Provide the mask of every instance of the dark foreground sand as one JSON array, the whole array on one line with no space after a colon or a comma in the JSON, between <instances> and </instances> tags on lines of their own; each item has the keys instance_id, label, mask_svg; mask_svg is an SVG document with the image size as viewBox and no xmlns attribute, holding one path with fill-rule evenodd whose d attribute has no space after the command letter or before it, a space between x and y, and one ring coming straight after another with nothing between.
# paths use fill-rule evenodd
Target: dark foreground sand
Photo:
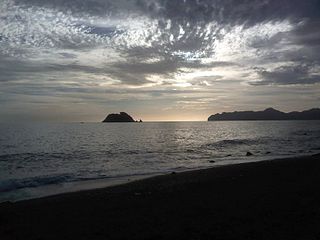
<instances>
[{"instance_id":1,"label":"dark foreground sand","mask_svg":"<svg viewBox=\"0 0 320 240\"><path fill-rule=\"evenodd\" d=\"M154 239L282 239L320 239L320 155L316 156L236 165L156 177L119 186L104 189L80 192L21 202L13 204L0 204L0 239Z\"/></svg>"}]
</instances>

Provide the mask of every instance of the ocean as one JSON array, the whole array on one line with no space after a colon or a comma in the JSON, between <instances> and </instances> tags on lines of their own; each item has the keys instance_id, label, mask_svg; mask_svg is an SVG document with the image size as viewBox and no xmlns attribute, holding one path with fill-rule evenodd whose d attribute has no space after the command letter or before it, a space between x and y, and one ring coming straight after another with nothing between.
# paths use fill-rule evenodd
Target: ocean
<instances>
[{"instance_id":1,"label":"ocean","mask_svg":"<svg viewBox=\"0 0 320 240\"><path fill-rule=\"evenodd\" d=\"M176 172L232 164L320 153L320 121L234 121L232 122L155 122L133 123L68 123L0 124L0 202L21 200L46 196L66 192L102 187L127 182L132 180L164 173ZM251 152L253 156L247 156L247 152Z\"/></svg>"}]
</instances>

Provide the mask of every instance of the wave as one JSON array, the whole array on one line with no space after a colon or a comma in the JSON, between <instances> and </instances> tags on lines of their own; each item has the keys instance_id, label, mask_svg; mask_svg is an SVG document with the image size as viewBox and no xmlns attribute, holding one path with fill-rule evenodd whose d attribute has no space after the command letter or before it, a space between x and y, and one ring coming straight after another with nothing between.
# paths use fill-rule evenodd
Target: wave
<instances>
[{"instance_id":1,"label":"wave","mask_svg":"<svg viewBox=\"0 0 320 240\"><path fill-rule=\"evenodd\" d=\"M0 155L0 161L16 160L31 161L35 161L45 159L58 159L62 157L63 156L71 156L71 154L61 153L50 153L40 152L36 153L27 152L23 153L12 153L4 154Z\"/></svg>"},{"instance_id":2,"label":"wave","mask_svg":"<svg viewBox=\"0 0 320 240\"><path fill-rule=\"evenodd\" d=\"M246 145L261 144L262 142L262 140L260 139L225 139L227 140L216 141L218 142L209 143L202 145L202 147L207 148L226 148L235 146L240 145Z\"/></svg>"},{"instance_id":3,"label":"wave","mask_svg":"<svg viewBox=\"0 0 320 240\"><path fill-rule=\"evenodd\" d=\"M11 179L5 180L0 182L0 192L4 192L25 188L29 188L52 184L58 184L60 183L72 181L72 179L75 179L70 175L58 175L54 176L44 176L34 177L19 179Z\"/></svg>"},{"instance_id":4,"label":"wave","mask_svg":"<svg viewBox=\"0 0 320 240\"><path fill-rule=\"evenodd\" d=\"M291 132L291 135L302 136L317 136L317 138L320 134L320 130L311 130L306 129L302 130L299 130Z\"/></svg>"},{"instance_id":5,"label":"wave","mask_svg":"<svg viewBox=\"0 0 320 240\"><path fill-rule=\"evenodd\" d=\"M138 176L146 176L156 174L161 174L166 173L171 171L169 170L165 170L161 171L145 172L141 172L126 174L112 175L106 176L108 175L92 176L85 176L80 177L73 174L64 174L49 176L48 175L44 176L40 176L20 179L9 179L0 181L0 192L8 192L20 189L29 188L33 188L50 185L75 182L95 180L112 179L131 177Z\"/></svg>"}]
</instances>

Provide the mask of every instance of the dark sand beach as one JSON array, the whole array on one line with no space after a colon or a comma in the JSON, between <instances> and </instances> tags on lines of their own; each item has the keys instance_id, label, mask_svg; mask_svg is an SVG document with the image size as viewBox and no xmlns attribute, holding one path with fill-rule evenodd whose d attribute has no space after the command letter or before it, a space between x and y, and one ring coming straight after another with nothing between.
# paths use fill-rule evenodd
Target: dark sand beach
<instances>
[{"instance_id":1,"label":"dark sand beach","mask_svg":"<svg viewBox=\"0 0 320 240\"><path fill-rule=\"evenodd\" d=\"M313 156L243 164L165 175L108 188L60 195L14 203L4 203L0 205L0 239L158 239L294 239L320 239L320 155Z\"/></svg>"}]
</instances>

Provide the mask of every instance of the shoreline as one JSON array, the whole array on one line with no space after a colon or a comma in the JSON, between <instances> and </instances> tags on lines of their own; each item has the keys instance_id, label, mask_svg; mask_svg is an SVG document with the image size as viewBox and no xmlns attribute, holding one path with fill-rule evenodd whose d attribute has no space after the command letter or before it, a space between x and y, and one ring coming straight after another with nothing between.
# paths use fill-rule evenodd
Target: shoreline
<instances>
[{"instance_id":1,"label":"shoreline","mask_svg":"<svg viewBox=\"0 0 320 240\"><path fill-rule=\"evenodd\" d=\"M141 180L153 177L162 174L160 173L156 173L152 174L131 175L125 176L116 178L116 177L105 178L79 181L75 181L53 184L44 185L37 187L24 188L18 189L11 193L11 191L3 192L9 196L5 197L1 198L6 200L0 200L0 206L4 203L16 203L18 202L44 198L72 193L76 193L100 189L117 186L129 183L134 181Z\"/></svg>"},{"instance_id":2,"label":"shoreline","mask_svg":"<svg viewBox=\"0 0 320 240\"><path fill-rule=\"evenodd\" d=\"M280 161L288 159L292 159L310 157L320 154L320 153L312 153L314 154L307 155L299 154L301 155L279 157L255 156L249 156L250 161L246 160L229 160L229 162L223 161L214 161L211 166L201 166L194 168L185 168L182 170L172 169L161 172L157 172L133 175L129 175L120 177L116 177L96 179L80 181L74 181L54 184L44 185L37 187L16 189L12 194L10 191L3 193L8 195L8 197L1 197L5 200L0 200L0 206L4 203L15 203L19 202L45 198L68 194L79 193L87 191L92 191L124 185L133 182L144 180L155 177L164 176L174 173L180 173L198 171L215 168L246 164L261 162L276 161Z\"/></svg>"},{"instance_id":3,"label":"shoreline","mask_svg":"<svg viewBox=\"0 0 320 240\"><path fill-rule=\"evenodd\" d=\"M310 156L278 159L213 167L199 170L193 170L170 174L161 175L111 187L62 194L29 200L0 204L0 239L6 239L64 239L68 238L89 239L196 239L299 239L317 239L320 235L318 224L320 220L320 194L317 189L320 183L320 154Z\"/></svg>"},{"instance_id":4,"label":"shoreline","mask_svg":"<svg viewBox=\"0 0 320 240\"><path fill-rule=\"evenodd\" d=\"M307 155L299 154L294 156L272 157L253 156L249 156L250 160L241 160L217 161L213 161L212 165L202 166L191 168L182 168L182 170L174 169L158 172L123 176L121 177L112 177L108 178L94 179L79 181L75 181L60 183L38 186L39 187L23 188L12 191L4 192L4 195L8 195L8 196L0 198L0 206L4 203L13 203L57 196L58 195L77 193L88 191L92 191L124 185L133 182L144 180L155 177L164 176L174 173L182 173L187 172L200 171L213 168L217 168L231 166L261 162L276 161L280 161L288 159L292 159L310 157L320 154L320 153L312 153L314 154Z\"/></svg>"}]
</instances>

